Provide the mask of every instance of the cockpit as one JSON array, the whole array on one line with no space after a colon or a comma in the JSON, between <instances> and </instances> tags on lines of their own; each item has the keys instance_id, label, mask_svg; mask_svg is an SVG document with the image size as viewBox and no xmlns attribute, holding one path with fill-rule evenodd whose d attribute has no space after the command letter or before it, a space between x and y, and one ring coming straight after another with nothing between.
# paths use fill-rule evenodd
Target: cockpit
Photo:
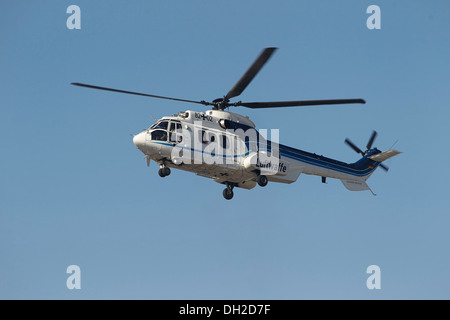
<instances>
[{"instance_id":1,"label":"cockpit","mask_svg":"<svg viewBox=\"0 0 450 320\"><path fill-rule=\"evenodd\" d=\"M152 140L156 141L173 142L177 142L177 133L181 133L182 126L180 121L174 120L160 120L151 126L148 131L149 131Z\"/></svg>"}]
</instances>

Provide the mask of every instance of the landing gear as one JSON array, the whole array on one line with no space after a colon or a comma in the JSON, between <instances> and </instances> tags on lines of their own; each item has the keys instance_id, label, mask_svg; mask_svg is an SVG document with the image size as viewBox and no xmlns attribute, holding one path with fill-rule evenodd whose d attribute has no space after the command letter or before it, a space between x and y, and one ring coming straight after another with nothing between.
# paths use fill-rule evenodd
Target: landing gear
<instances>
[{"instance_id":1,"label":"landing gear","mask_svg":"<svg viewBox=\"0 0 450 320\"><path fill-rule=\"evenodd\" d=\"M161 167L158 172L160 177L165 177L169 175L170 175L171 171L170 172L170 168L163 166L165 167Z\"/></svg>"},{"instance_id":2,"label":"landing gear","mask_svg":"<svg viewBox=\"0 0 450 320\"><path fill-rule=\"evenodd\" d=\"M234 185L230 184L231 183L226 183L227 187L223 190L223 195L226 200L230 200L232 199L234 195L233 191Z\"/></svg>"},{"instance_id":3,"label":"landing gear","mask_svg":"<svg viewBox=\"0 0 450 320\"><path fill-rule=\"evenodd\" d=\"M264 175L259 175L257 178L257 182L259 186L264 187L268 184L268 178Z\"/></svg>"},{"instance_id":4,"label":"landing gear","mask_svg":"<svg viewBox=\"0 0 450 320\"><path fill-rule=\"evenodd\" d=\"M229 188L225 188L223 191L223 195L226 200L231 200L233 198L234 194L234 192Z\"/></svg>"},{"instance_id":5,"label":"landing gear","mask_svg":"<svg viewBox=\"0 0 450 320\"><path fill-rule=\"evenodd\" d=\"M164 160L163 158L162 163L160 163L160 168L158 172L160 177L165 177L169 175L170 175L171 171L165 164L165 158Z\"/></svg>"}]
</instances>

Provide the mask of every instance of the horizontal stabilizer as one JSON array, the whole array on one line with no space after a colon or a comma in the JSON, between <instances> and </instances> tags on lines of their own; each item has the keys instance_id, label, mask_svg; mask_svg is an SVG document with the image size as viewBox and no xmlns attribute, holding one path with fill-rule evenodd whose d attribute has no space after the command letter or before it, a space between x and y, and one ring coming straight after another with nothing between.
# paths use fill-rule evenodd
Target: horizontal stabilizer
<instances>
[{"instance_id":1,"label":"horizontal stabilizer","mask_svg":"<svg viewBox=\"0 0 450 320\"><path fill-rule=\"evenodd\" d=\"M375 161L380 162L382 162L397 155L401 153L400 151L392 149L391 149L384 152L370 156L368 158Z\"/></svg>"},{"instance_id":2,"label":"horizontal stabilizer","mask_svg":"<svg viewBox=\"0 0 450 320\"><path fill-rule=\"evenodd\" d=\"M370 190L373 195L375 195L365 181L347 180L342 179L341 181L348 190L353 191L359 191Z\"/></svg>"}]
</instances>

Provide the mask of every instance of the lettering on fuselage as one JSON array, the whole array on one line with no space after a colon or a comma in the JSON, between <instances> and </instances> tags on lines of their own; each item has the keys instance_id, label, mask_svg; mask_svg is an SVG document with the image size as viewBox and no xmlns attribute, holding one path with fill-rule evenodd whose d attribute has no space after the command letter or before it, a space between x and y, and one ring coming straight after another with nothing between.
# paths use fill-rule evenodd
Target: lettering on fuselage
<instances>
[{"instance_id":1,"label":"lettering on fuselage","mask_svg":"<svg viewBox=\"0 0 450 320\"><path fill-rule=\"evenodd\" d=\"M207 115L203 113L201 113L195 112L194 116L197 120L198 119L205 121L213 122L213 117L209 115Z\"/></svg>"},{"instance_id":2,"label":"lettering on fuselage","mask_svg":"<svg viewBox=\"0 0 450 320\"><path fill-rule=\"evenodd\" d=\"M287 172L287 166L285 163L281 162L279 162L272 164L272 161L268 161L260 162L259 158L256 163L255 167L261 169L263 169L274 172L285 173Z\"/></svg>"}]
</instances>

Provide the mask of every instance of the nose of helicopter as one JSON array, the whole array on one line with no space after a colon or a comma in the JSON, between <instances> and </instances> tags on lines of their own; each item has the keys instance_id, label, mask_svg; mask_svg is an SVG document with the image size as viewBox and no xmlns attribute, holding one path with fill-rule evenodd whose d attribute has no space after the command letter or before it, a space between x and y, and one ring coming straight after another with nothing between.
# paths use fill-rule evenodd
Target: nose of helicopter
<instances>
[{"instance_id":1,"label":"nose of helicopter","mask_svg":"<svg viewBox=\"0 0 450 320\"><path fill-rule=\"evenodd\" d=\"M133 137L133 142L136 147L142 151L144 151L145 143L145 132L141 132Z\"/></svg>"}]
</instances>

